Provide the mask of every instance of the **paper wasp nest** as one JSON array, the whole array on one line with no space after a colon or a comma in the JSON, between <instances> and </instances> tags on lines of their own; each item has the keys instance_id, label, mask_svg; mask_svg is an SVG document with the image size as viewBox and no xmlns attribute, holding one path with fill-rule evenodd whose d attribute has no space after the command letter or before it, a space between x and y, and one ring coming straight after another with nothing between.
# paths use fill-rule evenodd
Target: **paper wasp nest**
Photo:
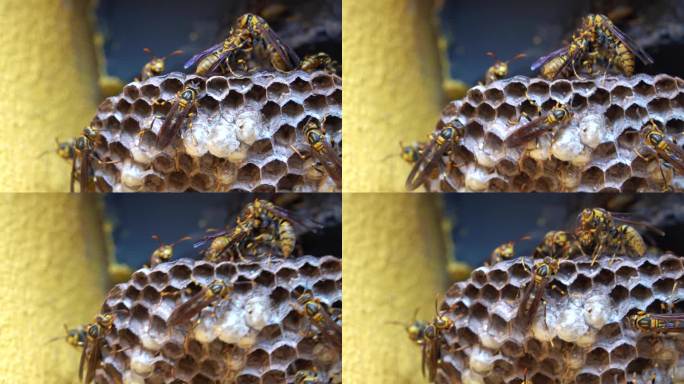
<instances>
[{"instance_id":1,"label":"paper wasp nest","mask_svg":"<svg viewBox=\"0 0 684 384\"><path fill-rule=\"evenodd\" d=\"M303 289L312 289L315 296L328 306L341 309L342 299L341 259L330 256L320 257L305 256L296 258L264 260L260 262L222 262L217 264L186 259L161 264L151 269L145 268L135 272L129 282L117 285L108 293L102 312L118 311L112 331L107 333L103 354L103 366L97 372L95 383L239 383L290 383L298 370L315 369L334 382L338 382L341 377L341 353L316 337L308 319L292 306ZM205 309L193 323L172 328L167 326L167 319L174 308L188 298L184 292L181 297L163 293L179 292L194 282L205 287L214 279L221 279L234 285L229 298Z\"/></svg>"},{"instance_id":2,"label":"paper wasp nest","mask_svg":"<svg viewBox=\"0 0 684 384\"><path fill-rule=\"evenodd\" d=\"M530 275L516 259L476 269L469 280L455 284L448 290L443 308L456 325L442 336L441 362L436 379L436 383L522 383L527 368L527 380L535 384L550 383L567 384L650 383L653 373L657 383L684 383L684 337L671 334L641 333L631 328L626 318L638 309L654 313L664 313L661 304L671 303L673 286L684 284L684 271L681 259L671 254L633 258L624 257L609 265L609 257L601 258L592 268L587 257L562 261L559 271L544 291L545 307L543 302L534 317L529 331L524 333L513 324L520 300L521 290L530 280ZM550 288L554 283L562 292Z\"/></svg>"},{"instance_id":3,"label":"paper wasp nest","mask_svg":"<svg viewBox=\"0 0 684 384\"><path fill-rule=\"evenodd\" d=\"M680 139L684 130L684 80L666 75L652 76L641 74L628 78L620 76L585 80L548 80L518 76L470 89L463 100L451 102L444 110L437 129L456 119L465 125L465 137L449 160L452 167L437 177L435 172L428 188L432 191L581 191L587 192L608 191L662 191L664 186L657 162L643 160L634 152L642 146L638 132L650 117L662 124L671 139ZM519 124L508 120L519 118L521 111L535 117L537 110L531 99L546 112L558 103L569 104L574 115L570 123L559 126L553 146L548 133L541 137L536 147L534 140L527 146L508 148L504 141ZM675 175L673 186L675 190L682 190L683 177ZM665 169L666 177L672 171Z\"/></svg>"},{"instance_id":4,"label":"paper wasp nest","mask_svg":"<svg viewBox=\"0 0 684 384\"><path fill-rule=\"evenodd\" d=\"M263 72L244 77L213 76L207 79L177 72L126 85L121 95L108 98L100 105L91 126L99 131L95 143L95 151L102 162L92 161L95 172L97 189L101 191L199 191L204 192L237 190L254 192L295 191L299 192L335 190L335 184L310 154L310 147L301 129L309 116L318 119L333 140L332 145L341 153L342 131L342 91L341 78L323 71L311 73L297 70L289 73ZM190 81L201 84L196 115L192 118L193 128L184 128L172 144L160 151L156 145L157 133L179 90ZM297 149L307 159L302 159L293 148ZM154 103L165 99L166 104Z\"/></svg>"}]
</instances>

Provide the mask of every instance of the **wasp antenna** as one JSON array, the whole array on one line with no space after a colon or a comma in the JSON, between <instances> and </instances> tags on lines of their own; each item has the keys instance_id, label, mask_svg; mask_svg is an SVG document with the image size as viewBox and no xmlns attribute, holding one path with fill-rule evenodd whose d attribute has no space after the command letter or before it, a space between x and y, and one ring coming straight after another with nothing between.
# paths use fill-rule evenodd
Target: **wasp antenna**
<instances>
[{"instance_id":1,"label":"wasp antenna","mask_svg":"<svg viewBox=\"0 0 684 384\"><path fill-rule=\"evenodd\" d=\"M149 48L145 47L144 49L143 47L143 50L146 54L151 55L152 55L152 50Z\"/></svg>"},{"instance_id":2,"label":"wasp antenna","mask_svg":"<svg viewBox=\"0 0 684 384\"><path fill-rule=\"evenodd\" d=\"M418 306L414 311L413 316L413 320L416 321L417 319L417 315L420 309Z\"/></svg>"},{"instance_id":3,"label":"wasp antenna","mask_svg":"<svg viewBox=\"0 0 684 384\"><path fill-rule=\"evenodd\" d=\"M527 55L524 53L520 53L516 55L509 61L514 61L522 59L526 57Z\"/></svg>"},{"instance_id":4,"label":"wasp antenna","mask_svg":"<svg viewBox=\"0 0 684 384\"><path fill-rule=\"evenodd\" d=\"M387 321L384 323L391 325L395 325L403 327L406 327L406 324L403 323L398 321Z\"/></svg>"},{"instance_id":5,"label":"wasp antenna","mask_svg":"<svg viewBox=\"0 0 684 384\"><path fill-rule=\"evenodd\" d=\"M188 236L184 236L176 241L172 244L174 246L181 242L188 241L188 240L192 240L192 237Z\"/></svg>"},{"instance_id":6,"label":"wasp antenna","mask_svg":"<svg viewBox=\"0 0 684 384\"><path fill-rule=\"evenodd\" d=\"M164 245L159 236L155 234L156 235L152 235L151 238L159 242L161 247L162 246Z\"/></svg>"},{"instance_id":7,"label":"wasp antenna","mask_svg":"<svg viewBox=\"0 0 684 384\"><path fill-rule=\"evenodd\" d=\"M496 59L496 54L494 52L490 51L486 52L485 51L485 55L492 58L492 59Z\"/></svg>"},{"instance_id":8,"label":"wasp antenna","mask_svg":"<svg viewBox=\"0 0 684 384\"><path fill-rule=\"evenodd\" d=\"M167 57L177 56L180 55L184 54L184 51L182 50L175 50L167 55Z\"/></svg>"}]
</instances>

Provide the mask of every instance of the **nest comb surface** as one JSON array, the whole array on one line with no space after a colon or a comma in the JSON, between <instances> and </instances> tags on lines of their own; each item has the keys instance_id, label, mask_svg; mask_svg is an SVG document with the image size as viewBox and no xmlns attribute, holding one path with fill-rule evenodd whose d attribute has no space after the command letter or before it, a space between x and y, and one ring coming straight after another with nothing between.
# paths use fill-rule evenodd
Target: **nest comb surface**
<instances>
[{"instance_id":1,"label":"nest comb surface","mask_svg":"<svg viewBox=\"0 0 684 384\"><path fill-rule=\"evenodd\" d=\"M452 102L446 106L437 125L437 130L456 119L465 126L465 137L447 161L451 166L446 173L434 174L425 187L431 191L568 191L596 192L601 191L662 191L664 184L656 160L645 161L634 152L642 146L638 131L652 117L672 140L680 139L684 130L684 80L666 75L653 76L640 74L632 77L612 76L581 80L548 80L518 76L471 88L464 99ZM523 112L536 117L537 110L533 102L547 112L558 102L570 106L574 115L568 124L558 126L553 144L549 133L523 146L510 148L503 142L521 123L513 123ZM673 189L684 190L684 176L674 174ZM665 169L667 179L671 171Z\"/></svg>"},{"instance_id":2,"label":"nest comb surface","mask_svg":"<svg viewBox=\"0 0 684 384\"><path fill-rule=\"evenodd\" d=\"M250 261L213 263L183 259L136 271L129 282L115 286L106 297L102 312L124 310L117 313L112 330L107 334L103 352L102 366L97 372L95 383L263 383L291 383L298 370L315 368L334 383L341 379L341 352L315 337L315 329L307 319L291 306L303 289L308 288L328 307L341 309L342 300L341 259L330 256L320 257L305 256L294 258L266 260L259 263ZM205 287L214 279L222 279L235 285L229 298L204 309L197 318L187 324L171 328L165 324L173 309L189 298L184 292L182 296L162 295L162 292L179 292L194 281Z\"/></svg>"},{"instance_id":3,"label":"nest comb surface","mask_svg":"<svg viewBox=\"0 0 684 384\"><path fill-rule=\"evenodd\" d=\"M90 125L98 131L95 141L95 154L104 162L92 161L98 191L187 191L216 192L233 190L256 192L291 191L299 192L332 191L336 189L334 182L316 162L302 129L309 116L322 122L334 148L341 154L342 136L342 94L341 77L322 71L310 73L298 70L289 73L273 72L259 72L246 77L231 77L217 76L206 78L176 72L127 85L120 95L107 98L100 106ZM179 90L190 81L200 84L196 115L192 119L192 128L184 127L170 145L161 150L156 147L157 134Z\"/></svg>"},{"instance_id":4,"label":"nest comb surface","mask_svg":"<svg viewBox=\"0 0 684 384\"><path fill-rule=\"evenodd\" d=\"M436 379L436 383L494 383L521 384L527 368L527 379L535 384L546 383L606 384L611 383L652 383L650 379L655 374L656 383L684 383L684 357L680 353L684 347L684 337L673 334L642 333L631 328L626 318L638 309L654 313L664 313L661 304L670 304L674 283L681 287L684 282L684 269L680 258L671 254L651 255L640 258L624 257L609 265L609 257L601 258L592 268L589 257L561 261L559 271L544 291L545 307L543 302L534 317L529 331L523 332L514 321L520 301L521 291L531 279L518 258L475 270L469 280L454 284L447 292L442 308L456 325L442 336L441 362ZM551 283L565 292L565 296L551 288Z\"/></svg>"}]
</instances>

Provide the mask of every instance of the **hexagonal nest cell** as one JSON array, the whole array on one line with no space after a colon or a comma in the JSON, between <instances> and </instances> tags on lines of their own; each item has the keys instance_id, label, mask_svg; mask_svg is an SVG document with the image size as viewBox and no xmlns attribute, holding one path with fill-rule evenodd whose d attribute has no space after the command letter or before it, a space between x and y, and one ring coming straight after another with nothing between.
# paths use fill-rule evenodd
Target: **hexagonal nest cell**
<instances>
[{"instance_id":1,"label":"hexagonal nest cell","mask_svg":"<svg viewBox=\"0 0 684 384\"><path fill-rule=\"evenodd\" d=\"M290 72L260 72L244 77L215 76L206 78L176 72L127 85L120 95L107 98L100 106L90 126L97 131L90 160L95 179L95 189L101 192L158 191L178 192L187 191L212 192L232 191L273 192L289 191L300 192L336 191L337 187L313 155L302 128L309 117L322 121L322 127L335 151L341 155L342 135L342 86L340 77L324 71L309 73L298 70ZM166 148L160 149L156 144L160 128L179 91L190 81L200 87L195 115L187 119L181 130Z\"/></svg>"},{"instance_id":2,"label":"hexagonal nest cell","mask_svg":"<svg viewBox=\"0 0 684 384\"><path fill-rule=\"evenodd\" d=\"M315 327L295 306L297 297L307 288L328 308L339 310L341 323L342 293L341 259L331 256L318 257L302 256L258 261L243 261L214 263L184 259L137 270L128 282L116 285L107 295L102 311L115 313L113 328L107 333L102 349L102 364L96 373L95 383L263 383L291 383L299 370L315 370L327 380L337 383L341 381L341 351L319 337ZM203 309L193 320L171 328L167 322L174 308L184 302L202 286L207 286L213 279L220 279L232 286L229 297Z\"/></svg>"},{"instance_id":3,"label":"hexagonal nest cell","mask_svg":"<svg viewBox=\"0 0 684 384\"><path fill-rule=\"evenodd\" d=\"M433 172L425 186L430 191L459 192L501 191L518 192L545 191L566 192L646 192L650 191L659 192L669 183L674 190L683 191L684 175L674 174L671 168L664 167L665 182L655 157L648 158L649 151L641 151L646 160L635 153L643 147L638 132L652 118L674 142L682 138L684 123L684 80L664 74L653 76L641 74L632 77L612 76L581 80L548 80L518 76L471 88L464 99L451 102L444 110L436 130L456 120L464 125L465 136L451 153L443 159L447 166L443 172ZM531 116L537 113L536 104L545 113L559 103L569 106L573 115L570 122L556 127L553 134L546 133L538 139L517 147L506 146L505 139L523 123L516 123L523 112Z\"/></svg>"},{"instance_id":4,"label":"hexagonal nest cell","mask_svg":"<svg viewBox=\"0 0 684 384\"><path fill-rule=\"evenodd\" d=\"M637 332L629 323L628 317L640 310L662 314L673 301L673 287L684 284L684 270L681 257L666 253L649 255L639 258L620 256L611 264L609 254L592 266L590 258L585 256L561 261L559 271L547 284L542 296L544 300L533 315L531 326L526 330L515 321L523 290L530 281L530 274L521 266L521 259L509 260L476 269L470 279L451 285L440 308L454 323L454 327L440 335L441 357L435 383L493 383L522 384L526 376L529 383L599 384L612 383L681 383L684 379L684 358L681 354L684 338L681 334ZM676 304L675 312L681 312L680 304Z\"/></svg>"}]
</instances>

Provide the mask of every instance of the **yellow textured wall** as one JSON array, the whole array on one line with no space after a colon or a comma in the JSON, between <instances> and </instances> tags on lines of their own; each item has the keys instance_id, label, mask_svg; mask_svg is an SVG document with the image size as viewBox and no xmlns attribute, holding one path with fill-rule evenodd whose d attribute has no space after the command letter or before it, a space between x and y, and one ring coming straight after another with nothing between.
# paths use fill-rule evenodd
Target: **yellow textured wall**
<instances>
[{"instance_id":1,"label":"yellow textured wall","mask_svg":"<svg viewBox=\"0 0 684 384\"><path fill-rule=\"evenodd\" d=\"M345 116L344 129L343 164L344 191L405 191L404 183L410 167L399 158L399 141L410 142L418 139L423 140L435 125L442 105L441 75L432 1L402 0L343 0L343 65L345 93L343 100L343 108Z\"/></svg>"},{"instance_id":2,"label":"yellow textured wall","mask_svg":"<svg viewBox=\"0 0 684 384\"><path fill-rule=\"evenodd\" d=\"M420 306L419 318L431 318L434 314L434 301L436 293L444 291L445 247L441 229L439 199L438 195L400 194L344 194L343 199L343 291L344 313L343 340L343 379L345 383L414 383L425 382L420 375L420 349L409 341L403 329L386 322L411 320L414 310Z\"/></svg>"},{"instance_id":3,"label":"yellow textured wall","mask_svg":"<svg viewBox=\"0 0 684 384\"><path fill-rule=\"evenodd\" d=\"M50 338L64 335L62 324L74 325L90 321L99 308L103 293L103 260L102 237L95 198L64 194L14 194L2 193L0 197L0 277L0 384L34 383L49 384L78 383L77 371L80 354L61 340L46 344Z\"/></svg>"},{"instance_id":4,"label":"yellow textured wall","mask_svg":"<svg viewBox=\"0 0 684 384\"><path fill-rule=\"evenodd\" d=\"M55 148L54 139L76 136L90 120L95 110L97 97L96 82L96 68L88 19L89 11L85 0L1 0L0 5L0 25L3 31L0 35L0 72L2 79L0 102L0 166L0 192L13 191L68 191L69 174L70 166L53 153L40 157L41 153Z\"/></svg>"}]
</instances>

